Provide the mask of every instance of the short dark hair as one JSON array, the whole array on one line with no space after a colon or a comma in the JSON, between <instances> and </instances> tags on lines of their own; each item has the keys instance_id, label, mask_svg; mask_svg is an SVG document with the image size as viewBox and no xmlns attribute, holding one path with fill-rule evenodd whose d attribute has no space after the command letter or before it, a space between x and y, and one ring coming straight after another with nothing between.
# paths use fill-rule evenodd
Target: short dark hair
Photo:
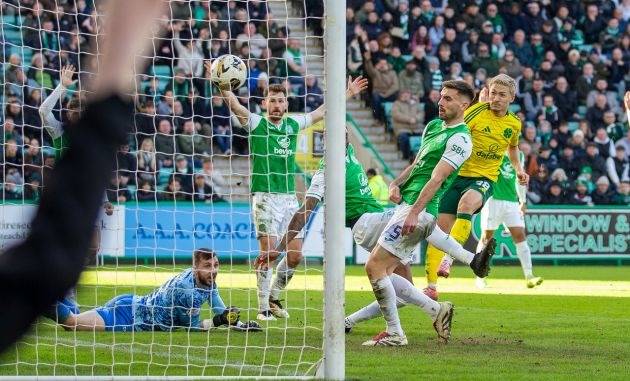
<instances>
[{"instance_id":1,"label":"short dark hair","mask_svg":"<svg viewBox=\"0 0 630 381\"><path fill-rule=\"evenodd\" d=\"M281 84L271 84L266 88L264 92L264 96L266 97L271 93L282 93L286 98L287 94L287 90L285 86Z\"/></svg>"},{"instance_id":2,"label":"short dark hair","mask_svg":"<svg viewBox=\"0 0 630 381\"><path fill-rule=\"evenodd\" d=\"M369 168L366 172L367 175L370 176L376 176L377 174L376 170L373 168Z\"/></svg>"},{"instance_id":3,"label":"short dark hair","mask_svg":"<svg viewBox=\"0 0 630 381\"><path fill-rule=\"evenodd\" d=\"M449 80L443 82L442 87L456 90L460 94L468 98L471 103L475 97L475 92L471 85L465 81L461 80Z\"/></svg>"},{"instance_id":4,"label":"short dark hair","mask_svg":"<svg viewBox=\"0 0 630 381\"><path fill-rule=\"evenodd\" d=\"M199 248L194 251L193 256L193 265L199 262L199 261L212 259L216 257L216 253L212 250L207 248Z\"/></svg>"}]
</instances>

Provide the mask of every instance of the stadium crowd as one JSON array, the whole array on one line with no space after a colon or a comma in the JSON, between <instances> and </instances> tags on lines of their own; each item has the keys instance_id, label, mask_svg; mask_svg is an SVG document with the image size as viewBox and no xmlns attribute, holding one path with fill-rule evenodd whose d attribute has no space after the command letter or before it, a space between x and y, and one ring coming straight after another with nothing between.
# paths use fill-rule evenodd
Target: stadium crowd
<instances>
[{"instance_id":1,"label":"stadium crowd","mask_svg":"<svg viewBox=\"0 0 630 381\"><path fill-rule=\"evenodd\" d=\"M518 115L523 123L520 147L526 156L525 167L532 178L528 194L530 203L591 205L596 204L626 204L630 203L628 163L630 152L630 136L622 97L630 82L630 0L575 1L394 0L349 1L346 16L349 73L368 75L372 86L370 102L375 117L393 134L404 159L412 158L426 123L437 116L437 103L442 80L464 79L479 90L490 77L504 72L517 80L516 99L510 110Z\"/></svg>"},{"instance_id":2,"label":"stadium crowd","mask_svg":"<svg viewBox=\"0 0 630 381\"><path fill-rule=\"evenodd\" d=\"M531 203L606 204L630 204L629 166L630 140L622 97L630 77L630 1L466 1L348 0L347 21L348 73L369 75L372 88L368 101L376 117L397 140L403 159L411 158L425 123L436 117L441 81L461 77L479 89L487 78L504 71L518 80L517 99L512 109L523 121L521 148L526 155L526 168L532 179L528 195ZM120 150L108 195L109 201L150 200L190 200L213 203L231 197L225 174L213 168L213 157L248 154L247 133L230 114L222 99L214 94L202 62L230 52L245 59L249 69L247 85L238 90L239 100L253 112L261 112L263 90L271 83L283 83L289 91L289 111L312 111L324 101L318 78L307 73L303 39L291 38L291 30L275 21L265 1L173 1L158 26L163 35L154 39L154 52L147 72L137 74L135 132ZM0 35L3 82L0 148L3 169L0 177L3 199L37 201L49 170L59 157L37 111L59 82L61 68L70 64L78 68L77 83L69 87L55 109L58 120L67 121L67 101L80 98L81 83L91 78L99 28L93 1L11 0L2 2L2 31ZM317 36L321 35L322 1L298 0L308 16L307 23Z\"/></svg>"}]
</instances>

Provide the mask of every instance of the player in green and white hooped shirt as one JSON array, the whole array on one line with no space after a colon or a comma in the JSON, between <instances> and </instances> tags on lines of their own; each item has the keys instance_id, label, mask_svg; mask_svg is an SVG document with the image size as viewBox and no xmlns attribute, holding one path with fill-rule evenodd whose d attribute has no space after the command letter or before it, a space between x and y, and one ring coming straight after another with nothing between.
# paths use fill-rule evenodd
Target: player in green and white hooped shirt
<instances>
[{"instance_id":1,"label":"player in green and white hooped shirt","mask_svg":"<svg viewBox=\"0 0 630 381\"><path fill-rule=\"evenodd\" d=\"M269 258L269 251L276 247L277 241L284 233L292 216L298 209L294 180L295 172L295 155L298 131L324 119L325 104L307 114L286 116L288 106L286 88L281 85L270 85L265 91L263 106L267 112L266 117L253 114L241 104L231 91L221 90L229 108L239 121L250 133L250 152L252 164L251 189L253 196L252 209L261 258ZM288 314L278 300L271 300L272 265L270 261L257 261L256 273L257 277L259 312L257 318L261 320L273 320L277 317L287 318ZM302 245L301 236L288 244L287 254L278 264L276 277L290 278L302 259L301 249ZM367 88L367 80L361 77L349 79L346 94L346 99L358 94ZM275 280L274 284L287 284ZM210 72L210 62L205 67Z\"/></svg>"},{"instance_id":2,"label":"player in green and white hooped shirt","mask_svg":"<svg viewBox=\"0 0 630 381\"><path fill-rule=\"evenodd\" d=\"M450 336L453 307L449 302L438 303L413 286L407 279L392 274L404 259L412 255L415 248L422 240L429 238L433 240L445 239L446 234L436 227L436 221L440 199L458 173L459 167L470 157L472 146L470 131L464 122L464 112L474 99L474 89L464 81L445 81L438 104L440 118L429 123L425 128L422 143L414 163L401 174L390 186L390 199L399 204L395 212L380 237L365 266L374 294L387 325L387 329L362 344L366 345L407 346L407 340L402 329L398 315L396 295L406 295L409 302L418 306L432 318L434 327L440 340L446 342ZM483 277L488 275L491 252L494 248L490 243L481 253L475 255L460 252L462 261L469 263L475 274Z\"/></svg>"},{"instance_id":3,"label":"player in green and white hooped shirt","mask_svg":"<svg viewBox=\"0 0 630 381\"><path fill-rule=\"evenodd\" d=\"M493 195L483 207L480 214L481 227L483 234L479 242L480 247L493 237L496 231L502 223L509 231L516 248L516 252L521 264L526 281L527 287L532 288L543 283L543 278L533 276L531 256L531 251L527 241L525 229L524 215L526 210L526 186L520 185L516 176L516 172L510 161L508 156L504 156L500 169L500 175L495 183ZM486 283L484 278L477 278L476 283L479 288L484 288ZM524 163L524 154L520 152L520 163Z\"/></svg>"}]
</instances>

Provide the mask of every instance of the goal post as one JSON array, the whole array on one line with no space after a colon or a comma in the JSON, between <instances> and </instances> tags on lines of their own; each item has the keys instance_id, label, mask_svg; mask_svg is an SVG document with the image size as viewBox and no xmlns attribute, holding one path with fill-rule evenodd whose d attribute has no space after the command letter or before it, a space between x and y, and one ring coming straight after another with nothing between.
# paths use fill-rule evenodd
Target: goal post
<instances>
[{"instance_id":1,"label":"goal post","mask_svg":"<svg viewBox=\"0 0 630 381\"><path fill-rule=\"evenodd\" d=\"M346 49L345 45L346 25L345 16L346 0L325 0L325 26L324 30L325 58L325 98L327 109L325 119L326 130L325 175L326 188L325 193L326 206L325 211L324 298L324 378L330 380L342 380L345 376L345 335L344 328L345 282L345 258L340 248L343 241L345 214L345 142L346 104L345 99Z\"/></svg>"}]
</instances>

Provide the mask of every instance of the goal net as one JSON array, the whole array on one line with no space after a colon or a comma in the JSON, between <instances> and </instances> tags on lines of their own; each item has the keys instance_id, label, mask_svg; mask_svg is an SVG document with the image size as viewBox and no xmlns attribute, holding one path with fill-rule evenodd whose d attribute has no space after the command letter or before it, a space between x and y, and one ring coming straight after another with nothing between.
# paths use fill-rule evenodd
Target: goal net
<instances>
[{"instance_id":1,"label":"goal net","mask_svg":"<svg viewBox=\"0 0 630 381\"><path fill-rule=\"evenodd\" d=\"M132 314L133 327L120 331L70 330L42 316L28 333L0 357L0 376L155 376L294 377L313 376L323 356L323 213L317 213L306 225L303 256L288 287L277 295L290 318L259 322L262 332L241 331L224 326L201 332L189 329L173 317L172 330L158 324L137 327L138 306L148 300L140 298L172 286L168 279L181 279L192 265L194 250L205 248L213 250L221 261L215 283L224 305L239 307L241 322L257 319L260 308L254 260L260 251L253 220L252 174L254 170L248 130L234 119L217 91L206 78L204 62L228 53L241 57L249 67L247 83L235 92L240 102L254 114L264 115L264 89L271 84L282 84L288 91L289 114L309 113L323 102L323 1L226 1L171 1L156 26L146 70L137 69L136 79L134 128L127 145L121 146L105 197L113 206L113 214L101 213L94 228L98 237L78 286L67 299L76 301L81 313L104 306L116 296L129 295L128 308L112 311L112 319L126 322L125 311ZM42 192L61 154L49 116L66 126L75 100L80 98L97 60L103 19L101 0L8 0L0 5L0 60L2 64L2 123L0 192L0 252L24 238ZM312 172L323 155L321 124L296 132L292 149L298 152L296 169L286 173L264 174L294 185L300 203ZM68 65L75 67L70 81L58 93L62 71ZM183 312L175 301L169 316L182 312L192 319L198 312L195 305ZM200 308L200 319L213 319L215 305L203 304ZM193 287L201 287L193 272Z\"/></svg>"}]
</instances>

